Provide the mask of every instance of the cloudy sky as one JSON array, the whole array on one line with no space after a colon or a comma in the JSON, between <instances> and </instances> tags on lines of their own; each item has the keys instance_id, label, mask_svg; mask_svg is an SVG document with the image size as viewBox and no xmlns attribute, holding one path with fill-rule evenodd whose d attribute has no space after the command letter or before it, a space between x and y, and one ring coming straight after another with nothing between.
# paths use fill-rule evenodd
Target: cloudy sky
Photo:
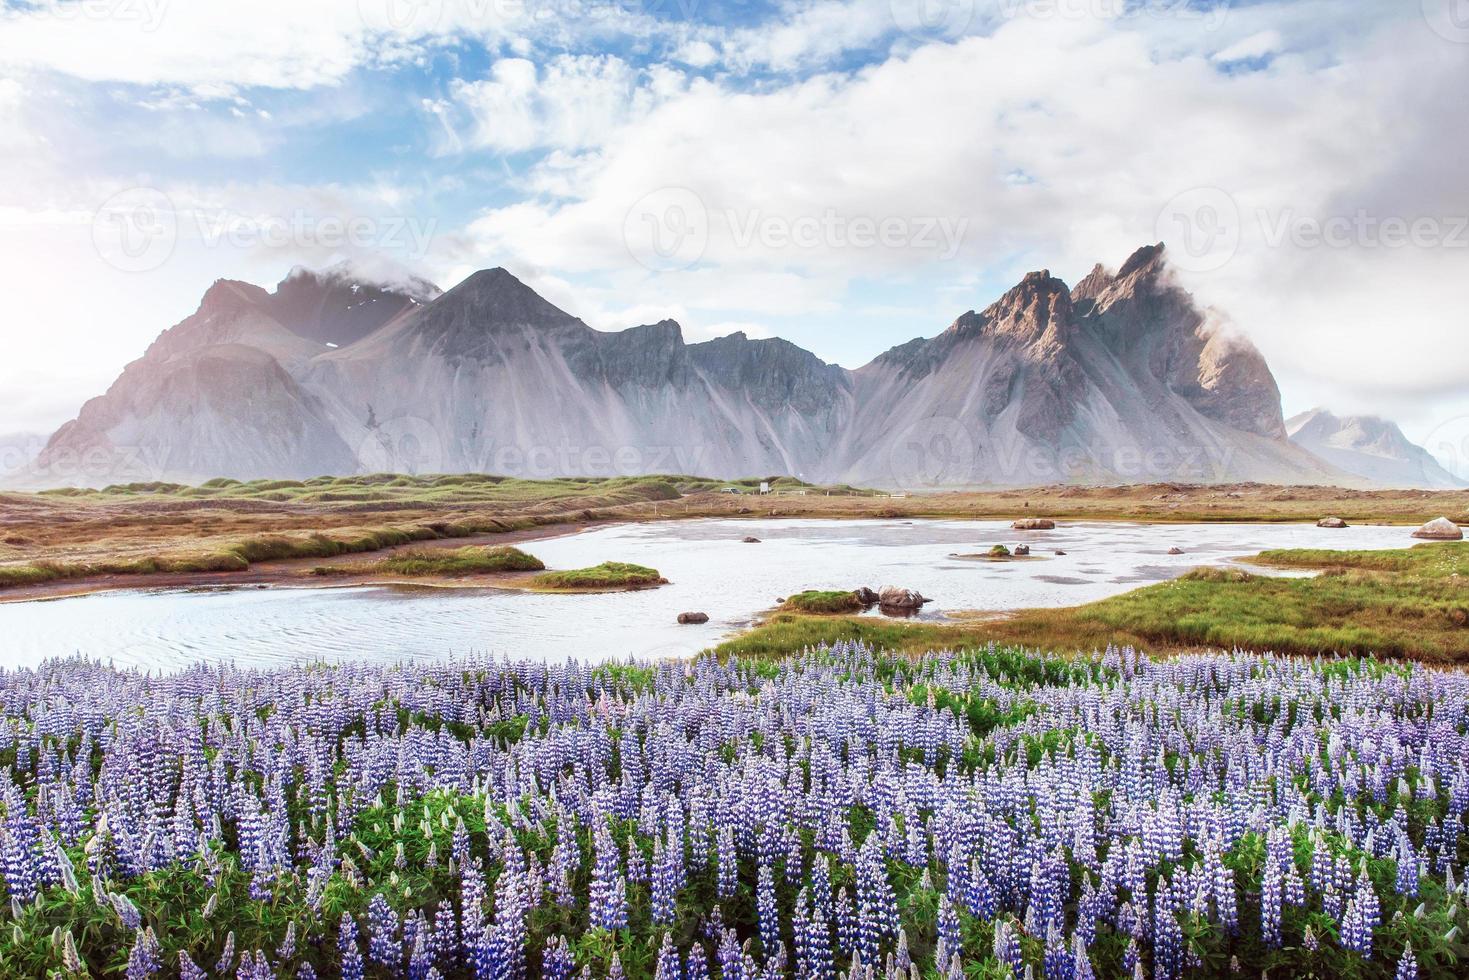
<instances>
[{"instance_id":1,"label":"cloudy sky","mask_svg":"<svg viewBox=\"0 0 1469 980\"><path fill-rule=\"evenodd\" d=\"M0 0L0 408L0 432L46 432L67 419L221 276L272 284L298 263L318 268L347 259L375 278L417 272L447 288L475 269L502 265L599 329L675 317L691 340L726 334L781 335L848 367L987 304L1028 269L1046 268L1073 282L1099 261L1115 267L1138 245L1164 239L1188 286L1262 348L1282 383L1287 414L1315 405L1387 415L1465 474L1469 467L1469 347L1463 287L1469 280L1468 0L788 0Z\"/></svg>"}]
</instances>

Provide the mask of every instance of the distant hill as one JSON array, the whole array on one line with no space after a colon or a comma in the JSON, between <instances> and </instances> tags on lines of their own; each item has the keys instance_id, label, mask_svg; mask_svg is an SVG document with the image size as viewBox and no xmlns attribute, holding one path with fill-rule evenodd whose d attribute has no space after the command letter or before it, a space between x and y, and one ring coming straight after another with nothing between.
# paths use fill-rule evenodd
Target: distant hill
<instances>
[{"instance_id":1,"label":"distant hill","mask_svg":"<svg viewBox=\"0 0 1469 980\"><path fill-rule=\"evenodd\" d=\"M1425 449L1409 441L1394 422L1375 416L1353 416L1339 417L1324 409L1318 408L1292 417L1287 423L1287 429L1293 442L1340 469L1381 486L1430 489L1451 489L1469 485L1449 472Z\"/></svg>"},{"instance_id":2,"label":"distant hill","mask_svg":"<svg viewBox=\"0 0 1469 980\"><path fill-rule=\"evenodd\" d=\"M1160 244L1140 248L1114 272L1098 266L1073 288L1043 270L1032 273L982 312L968 311L935 337L911 339L855 371L832 365L784 340L732 336L689 345L673 320L602 333L548 302L503 268L477 272L446 293L420 281L397 287L354 282L345 271L295 272L271 292L242 282L216 281L195 314L168 330L102 394L53 436L31 474L42 482L70 458L117 459L115 472L88 471L84 483L307 476L382 471L474 471L538 477L693 472L725 477L784 472L808 480L906 488L1155 481L1333 483L1352 479L1288 440L1276 382L1258 350L1220 330L1173 280Z\"/></svg>"}]
</instances>

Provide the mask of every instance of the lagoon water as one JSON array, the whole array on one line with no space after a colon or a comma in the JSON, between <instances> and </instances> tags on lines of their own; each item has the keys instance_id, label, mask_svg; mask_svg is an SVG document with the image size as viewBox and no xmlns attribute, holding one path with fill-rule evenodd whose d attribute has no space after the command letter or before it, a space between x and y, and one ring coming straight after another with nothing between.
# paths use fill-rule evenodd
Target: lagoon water
<instances>
[{"instance_id":1,"label":"lagoon water","mask_svg":"<svg viewBox=\"0 0 1469 980\"><path fill-rule=\"evenodd\" d=\"M1269 548L1317 547L1371 549L1410 546L1409 528L1366 526L1330 531L1307 524L1206 525L1075 522L1047 532L1018 532L995 521L701 520L606 526L524 545L550 568L576 568L614 559L657 567L673 584L648 591L584 595L550 595L475 588L381 587L134 590L42 601L0 603L0 667L32 666L50 657L81 655L126 667L168 671L201 660L268 666L315 660L403 660L484 654L548 660L688 656L745 627L782 597L805 589L879 588L889 584L916 589L936 601L925 607L921 618L938 620L956 612L1080 604L1174 577L1200 565L1222 565ZM997 563L950 557L981 552L996 544L1031 544L1035 560ZM682 611L706 611L711 621L703 626L677 626L673 620ZM758 544L741 543L746 534L761 538Z\"/></svg>"}]
</instances>

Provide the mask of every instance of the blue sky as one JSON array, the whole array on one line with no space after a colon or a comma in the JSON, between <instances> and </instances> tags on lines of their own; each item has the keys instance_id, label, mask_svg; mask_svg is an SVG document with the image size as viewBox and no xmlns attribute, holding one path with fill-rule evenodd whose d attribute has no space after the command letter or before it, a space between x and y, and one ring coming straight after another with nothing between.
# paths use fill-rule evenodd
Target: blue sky
<instances>
[{"instance_id":1,"label":"blue sky","mask_svg":"<svg viewBox=\"0 0 1469 980\"><path fill-rule=\"evenodd\" d=\"M13 356L0 371L7 413L0 430L48 430L66 419L165 327L188 314L214 277L273 283L297 263L320 268L346 259L377 279L419 273L447 287L477 268L502 265L602 330L673 316L693 341L738 330L784 336L849 367L986 304L1031 268L1076 280L1096 262L1117 266L1135 246L1168 237L1182 281L1271 359L1291 412L1316 404L1395 416L1421 440L1469 430L1461 286L1469 267L1461 94L1469 80L1469 18L1458 0L1349 4L1294 0L1221 4L1180 0L800 0L782 3L651 0L104 0L3 4L0 9L0 283L17 314L0 325ZM141 214L161 237L135 256L118 239Z\"/></svg>"}]
</instances>

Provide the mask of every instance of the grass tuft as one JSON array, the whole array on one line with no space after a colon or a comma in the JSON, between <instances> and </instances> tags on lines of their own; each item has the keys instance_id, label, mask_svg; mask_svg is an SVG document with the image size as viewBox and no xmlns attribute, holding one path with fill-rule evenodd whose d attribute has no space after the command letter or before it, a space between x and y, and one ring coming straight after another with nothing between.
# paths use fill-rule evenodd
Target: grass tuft
<instances>
[{"instance_id":1,"label":"grass tuft","mask_svg":"<svg viewBox=\"0 0 1469 980\"><path fill-rule=\"evenodd\" d=\"M862 604L855 593L850 591L823 591L811 590L801 592L788 597L781 607L783 611L825 615L855 612L862 608Z\"/></svg>"},{"instance_id":2,"label":"grass tuft","mask_svg":"<svg viewBox=\"0 0 1469 980\"><path fill-rule=\"evenodd\" d=\"M456 549L415 549L398 553L374 563L376 570L409 576L452 576L522 571L542 571L546 567L540 560L512 546L487 547L472 546Z\"/></svg>"},{"instance_id":3,"label":"grass tuft","mask_svg":"<svg viewBox=\"0 0 1469 980\"><path fill-rule=\"evenodd\" d=\"M667 580L663 578L657 570L634 564L618 562L604 562L596 566L581 569L549 572L536 576L531 583L534 588L551 591L574 591L619 588L636 588L666 584Z\"/></svg>"}]
</instances>

